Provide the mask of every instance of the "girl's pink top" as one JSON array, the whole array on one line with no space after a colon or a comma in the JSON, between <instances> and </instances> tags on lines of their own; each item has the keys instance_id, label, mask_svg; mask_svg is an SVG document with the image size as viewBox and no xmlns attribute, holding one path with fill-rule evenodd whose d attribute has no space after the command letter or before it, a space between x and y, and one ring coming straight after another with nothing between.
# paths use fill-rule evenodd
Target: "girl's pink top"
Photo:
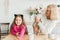
<instances>
[{"instance_id":1,"label":"girl's pink top","mask_svg":"<svg viewBox=\"0 0 60 40\"><path fill-rule=\"evenodd\" d=\"M11 30L11 34L16 35L16 33L19 33L20 40L22 40L23 35L24 36L25 31L25 27L22 23L19 27L18 29L17 25L14 24L12 29Z\"/></svg>"}]
</instances>

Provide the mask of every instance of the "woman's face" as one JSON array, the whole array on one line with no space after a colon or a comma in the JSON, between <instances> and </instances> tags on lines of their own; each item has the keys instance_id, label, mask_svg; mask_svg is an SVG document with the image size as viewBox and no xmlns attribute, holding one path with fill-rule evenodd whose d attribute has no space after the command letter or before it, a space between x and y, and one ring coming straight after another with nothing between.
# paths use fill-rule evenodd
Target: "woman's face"
<instances>
[{"instance_id":1,"label":"woman's face","mask_svg":"<svg viewBox=\"0 0 60 40\"><path fill-rule=\"evenodd\" d=\"M48 7L46 11L46 17L49 18L50 18L51 12L51 7Z\"/></svg>"},{"instance_id":2,"label":"woman's face","mask_svg":"<svg viewBox=\"0 0 60 40\"><path fill-rule=\"evenodd\" d=\"M15 22L18 27L22 22L22 18L19 16L17 16Z\"/></svg>"}]
</instances>

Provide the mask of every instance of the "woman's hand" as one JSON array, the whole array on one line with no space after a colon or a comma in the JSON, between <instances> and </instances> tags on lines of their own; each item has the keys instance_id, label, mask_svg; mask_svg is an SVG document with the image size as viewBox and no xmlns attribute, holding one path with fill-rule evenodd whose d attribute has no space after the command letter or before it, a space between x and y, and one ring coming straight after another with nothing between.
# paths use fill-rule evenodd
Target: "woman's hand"
<instances>
[{"instance_id":1,"label":"woman's hand","mask_svg":"<svg viewBox=\"0 0 60 40\"><path fill-rule=\"evenodd\" d=\"M40 20L37 16L35 19L36 24L37 23L41 22L40 21Z\"/></svg>"}]
</instances>

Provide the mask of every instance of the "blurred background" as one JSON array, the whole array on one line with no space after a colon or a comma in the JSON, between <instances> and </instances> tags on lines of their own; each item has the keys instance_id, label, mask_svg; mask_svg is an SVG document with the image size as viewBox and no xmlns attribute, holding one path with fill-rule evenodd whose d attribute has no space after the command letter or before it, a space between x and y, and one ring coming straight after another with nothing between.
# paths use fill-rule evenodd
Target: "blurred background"
<instances>
[{"instance_id":1,"label":"blurred background","mask_svg":"<svg viewBox=\"0 0 60 40\"><path fill-rule=\"evenodd\" d=\"M5 34L5 35L9 33L10 26L14 18L14 14L23 14L24 16L24 18L28 26L29 25L31 25L32 21L33 22L33 16L31 16L32 18L32 19L31 19L28 11L31 6L32 9L37 8L39 9L41 6L42 9L46 8L49 4L56 4L60 12L60 6L57 5L60 5L60 0L0 0L0 31L1 35ZM60 29L60 24L59 22L53 30L52 33L59 35L60 35L60 31L59 33ZM58 29L58 30L57 31L57 29ZM30 26L29 26L29 27L30 27Z\"/></svg>"}]
</instances>

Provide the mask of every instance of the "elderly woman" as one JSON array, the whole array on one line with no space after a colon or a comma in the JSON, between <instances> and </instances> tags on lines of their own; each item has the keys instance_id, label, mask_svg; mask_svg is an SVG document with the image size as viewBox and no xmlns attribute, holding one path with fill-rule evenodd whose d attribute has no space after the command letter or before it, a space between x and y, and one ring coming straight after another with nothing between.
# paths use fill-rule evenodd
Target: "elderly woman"
<instances>
[{"instance_id":1,"label":"elderly woman","mask_svg":"<svg viewBox=\"0 0 60 40\"><path fill-rule=\"evenodd\" d=\"M50 34L55 26L57 25L55 24L59 21L57 21L59 18L59 14L57 8L57 6L53 4L49 5L48 4L45 14L43 16L42 18L41 16L41 19L39 23L40 28L44 34Z\"/></svg>"}]
</instances>

